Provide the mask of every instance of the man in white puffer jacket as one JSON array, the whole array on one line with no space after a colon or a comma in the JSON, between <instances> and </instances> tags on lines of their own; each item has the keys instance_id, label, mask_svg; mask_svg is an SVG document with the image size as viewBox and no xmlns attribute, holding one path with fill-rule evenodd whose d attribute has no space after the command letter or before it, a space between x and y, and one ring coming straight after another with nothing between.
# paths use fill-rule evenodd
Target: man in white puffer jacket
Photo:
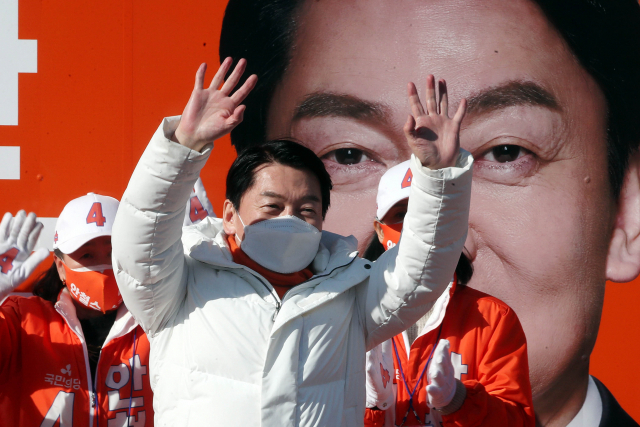
<instances>
[{"instance_id":1,"label":"man in white puffer jacket","mask_svg":"<svg viewBox=\"0 0 640 427\"><path fill-rule=\"evenodd\" d=\"M232 94L246 66L242 59L223 85L223 79L232 64L229 57L220 67L209 88L203 88L205 65L197 71L195 88L181 118L165 119L138 163L118 210L112 236L114 271L126 305L147 333L151 344L150 371L156 421L158 426L357 426L363 424L365 401L365 352L415 323L433 304L450 282L466 237L471 184L472 156L459 148L458 134L466 105L463 101L452 119L447 116L446 86L440 82L440 103L436 101L433 75L427 78L426 111L413 84L408 84L411 113L404 132L413 152L411 197L400 244L372 263L357 256L355 239L321 231L328 201L328 188L321 189L321 178L305 167L293 168L274 161L248 171L252 179L242 194L228 195L221 218L205 218L201 223L182 229L185 205L194 183L211 152L213 141L231 131L242 119L244 107L240 104L257 82L254 75ZM301 273L310 272L307 280L297 282L286 294L273 287L264 275L280 278ZM234 165L246 162L246 154L241 152ZM251 259L240 263L238 253ZM296 243L316 241L315 246Z\"/></svg>"}]
</instances>

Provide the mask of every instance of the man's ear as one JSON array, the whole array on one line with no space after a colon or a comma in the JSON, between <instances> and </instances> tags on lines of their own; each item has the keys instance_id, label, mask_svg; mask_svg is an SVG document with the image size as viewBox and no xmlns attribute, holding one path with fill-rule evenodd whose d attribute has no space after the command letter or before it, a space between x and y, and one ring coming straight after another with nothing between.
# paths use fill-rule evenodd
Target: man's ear
<instances>
[{"instance_id":1,"label":"man's ear","mask_svg":"<svg viewBox=\"0 0 640 427\"><path fill-rule=\"evenodd\" d=\"M374 223L373 223L375 231L377 235L378 239L381 244L384 244L384 232L381 226L381 225L380 221L376 220L374 220Z\"/></svg>"},{"instance_id":2,"label":"man's ear","mask_svg":"<svg viewBox=\"0 0 640 427\"><path fill-rule=\"evenodd\" d=\"M235 209L232 202L228 199L226 199L223 206L222 221L223 219L223 229L226 235L230 236L235 235L237 230L235 224Z\"/></svg>"},{"instance_id":3,"label":"man's ear","mask_svg":"<svg viewBox=\"0 0 640 427\"><path fill-rule=\"evenodd\" d=\"M616 282L630 282L640 274L640 152L635 152L630 156L628 168L618 202L618 210L607 259L606 272L607 279Z\"/></svg>"}]
</instances>

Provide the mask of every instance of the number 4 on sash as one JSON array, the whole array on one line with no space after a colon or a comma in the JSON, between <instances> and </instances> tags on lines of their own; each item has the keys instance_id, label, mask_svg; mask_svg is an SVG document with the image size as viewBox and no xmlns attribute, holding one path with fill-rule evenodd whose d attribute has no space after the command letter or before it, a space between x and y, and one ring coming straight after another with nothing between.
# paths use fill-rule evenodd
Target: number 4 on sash
<instances>
[{"instance_id":1,"label":"number 4 on sash","mask_svg":"<svg viewBox=\"0 0 640 427\"><path fill-rule=\"evenodd\" d=\"M90 210L86 219L87 224L96 223L96 225L101 227L105 225L106 219L103 215L102 210L102 206L100 202L94 202Z\"/></svg>"}]
</instances>

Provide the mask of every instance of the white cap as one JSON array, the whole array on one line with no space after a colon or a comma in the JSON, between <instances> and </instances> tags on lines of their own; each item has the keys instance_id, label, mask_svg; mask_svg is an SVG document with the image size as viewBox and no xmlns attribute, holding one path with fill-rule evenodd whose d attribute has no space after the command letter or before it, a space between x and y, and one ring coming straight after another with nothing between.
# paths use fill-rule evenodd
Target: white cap
<instances>
[{"instance_id":1,"label":"white cap","mask_svg":"<svg viewBox=\"0 0 640 427\"><path fill-rule=\"evenodd\" d=\"M53 247L65 254L73 253L88 241L101 236L111 236L113 223L119 204L117 199L92 193L75 199L67 204L57 219Z\"/></svg>"},{"instance_id":2,"label":"white cap","mask_svg":"<svg viewBox=\"0 0 640 427\"><path fill-rule=\"evenodd\" d=\"M410 159L391 168L381 177L378 189L377 198L377 210L376 215L379 220L382 220L389 210L400 201L409 198L411 182L413 177L410 166Z\"/></svg>"}]
</instances>

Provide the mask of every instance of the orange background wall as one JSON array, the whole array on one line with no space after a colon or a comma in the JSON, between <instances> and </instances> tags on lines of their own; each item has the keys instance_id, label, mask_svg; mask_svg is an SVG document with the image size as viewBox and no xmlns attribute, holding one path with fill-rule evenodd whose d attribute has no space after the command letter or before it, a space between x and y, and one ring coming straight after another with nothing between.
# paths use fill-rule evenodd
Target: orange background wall
<instances>
[{"instance_id":1,"label":"orange background wall","mask_svg":"<svg viewBox=\"0 0 640 427\"><path fill-rule=\"evenodd\" d=\"M208 62L213 68L218 62L217 47L226 0L208 1L191 0L187 1L147 0L99 2L57 2L37 0L19 0L19 39L37 39L38 47L38 73L19 75L19 126L0 126L0 146L21 146L21 178L17 180L0 180L0 213L22 209L35 212L42 217L56 217L68 201L90 191L120 197L144 147L164 116L180 114L192 89L194 72L201 62ZM627 284L608 284L600 333L592 359L591 372L606 384L622 405L636 420L640 420L640 369L635 365L640 351L640 280ZM217 143L214 154L201 176L217 214L224 199L224 177L236 153L227 139Z\"/></svg>"}]
</instances>

